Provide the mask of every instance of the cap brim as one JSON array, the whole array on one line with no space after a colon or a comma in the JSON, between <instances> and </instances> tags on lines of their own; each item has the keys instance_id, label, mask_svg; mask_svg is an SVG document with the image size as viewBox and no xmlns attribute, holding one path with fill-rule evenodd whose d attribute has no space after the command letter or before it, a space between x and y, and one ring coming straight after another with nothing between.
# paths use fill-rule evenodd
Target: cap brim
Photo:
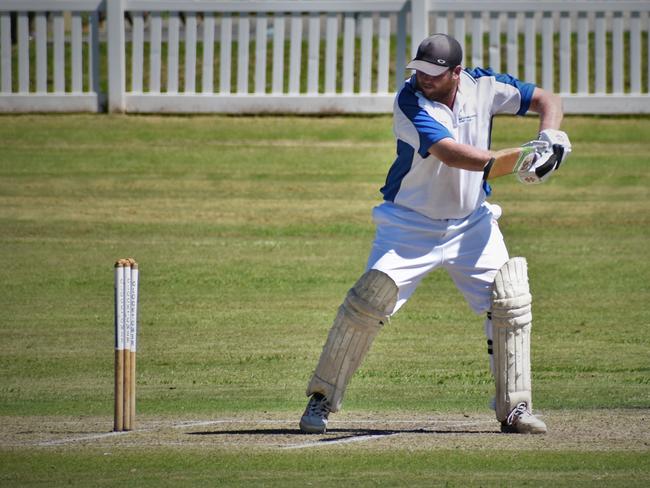
<instances>
[{"instance_id":1,"label":"cap brim","mask_svg":"<svg viewBox=\"0 0 650 488\"><path fill-rule=\"evenodd\" d=\"M449 68L424 61L420 60L412 60L406 67L406 69L411 69L423 72L431 76L438 76L446 72Z\"/></svg>"}]
</instances>

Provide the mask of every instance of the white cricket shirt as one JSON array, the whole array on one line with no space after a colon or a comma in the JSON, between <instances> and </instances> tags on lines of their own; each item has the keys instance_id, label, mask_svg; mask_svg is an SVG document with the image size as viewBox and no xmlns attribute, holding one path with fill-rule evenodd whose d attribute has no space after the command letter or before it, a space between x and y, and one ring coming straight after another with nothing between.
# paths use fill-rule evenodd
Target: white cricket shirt
<instances>
[{"instance_id":1,"label":"white cricket shirt","mask_svg":"<svg viewBox=\"0 0 650 488\"><path fill-rule=\"evenodd\" d=\"M428 100L421 92L415 89L415 75L410 78L396 96L394 104L394 131L397 141L397 157L388 173L385 184L381 191L385 200L413 210L433 219L457 219L466 217L482 204L490 192L489 186L483 179L483 173L449 167L428 152L431 145L449 136L457 142L489 150L493 115L501 113L524 115L529 108L535 85L522 82L506 74L497 74L488 69L475 68L462 71L452 112L446 105Z\"/></svg>"}]
</instances>

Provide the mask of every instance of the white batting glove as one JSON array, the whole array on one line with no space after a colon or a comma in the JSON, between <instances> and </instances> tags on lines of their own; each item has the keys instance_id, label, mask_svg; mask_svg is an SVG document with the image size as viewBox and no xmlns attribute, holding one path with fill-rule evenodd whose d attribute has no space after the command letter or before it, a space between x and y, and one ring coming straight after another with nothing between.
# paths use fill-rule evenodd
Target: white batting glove
<instances>
[{"instance_id":1,"label":"white batting glove","mask_svg":"<svg viewBox=\"0 0 650 488\"><path fill-rule=\"evenodd\" d=\"M541 152L536 152L534 157L528 164L524 164L518 169L516 174L519 181L524 184L539 184L548 180L554 171L558 168L564 154L563 146L556 144L551 147L546 149Z\"/></svg>"},{"instance_id":2,"label":"white batting glove","mask_svg":"<svg viewBox=\"0 0 650 488\"><path fill-rule=\"evenodd\" d=\"M521 147L530 147L534 148L535 151L540 154L544 152L548 149L549 149L550 145L547 141L539 140L532 140L522 145Z\"/></svg>"},{"instance_id":3,"label":"white batting glove","mask_svg":"<svg viewBox=\"0 0 650 488\"><path fill-rule=\"evenodd\" d=\"M545 129L539 133L538 139L547 143L551 147L557 144L563 146L563 155L559 159L557 167L567 158L572 149L571 143L567 135L564 131L552 129Z\"/></svg>"}]
</instances>

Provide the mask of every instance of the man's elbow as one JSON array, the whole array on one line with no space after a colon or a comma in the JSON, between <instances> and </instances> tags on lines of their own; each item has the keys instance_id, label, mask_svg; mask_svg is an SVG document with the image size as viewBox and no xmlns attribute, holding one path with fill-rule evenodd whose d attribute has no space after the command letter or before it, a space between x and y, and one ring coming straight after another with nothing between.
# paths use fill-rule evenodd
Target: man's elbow
<instances>
[{"instance_id":1,"label":"man's elbow","mask_svg":"<svg viewBox=\"0 0 650 488\"><path fill-rule=\"evenodd\" d=\"M531 103L531 108L533 111L541 114L551 112L563 114L562 100L560 96L552 92L536 87Z\"/></svg>"}]
</instances>

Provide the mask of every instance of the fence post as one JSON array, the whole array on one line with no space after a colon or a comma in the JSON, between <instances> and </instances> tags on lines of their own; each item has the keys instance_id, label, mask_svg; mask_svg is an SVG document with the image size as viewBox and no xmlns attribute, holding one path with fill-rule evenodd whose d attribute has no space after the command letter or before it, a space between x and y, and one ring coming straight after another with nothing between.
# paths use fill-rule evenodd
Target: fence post
<instances>
[{"instance_id":1,"label":"fence post","mask_svg":"<svg viewBox=\"0 0 650 488\"><path fill-rule=\"evenodd\" d=\"M430 7L428 0L411 0L411 18L412 28L411 51L411 58L415 57L418 47L422 40L429 36L429 24L428 19Z\"/></svg>"},{"instance_id":2,"label":"fence post","mask_svg":"<svg viewBox=\"0 0 650 488\"><path fill-rule=\"evenodd\" d=\"M125 38L124 31L125 27L124 18L124 4L125 0L107 0L107 24L108 58L108 108L109 112L124 112L125 76Z\"/></svg>"}]
</instances>

